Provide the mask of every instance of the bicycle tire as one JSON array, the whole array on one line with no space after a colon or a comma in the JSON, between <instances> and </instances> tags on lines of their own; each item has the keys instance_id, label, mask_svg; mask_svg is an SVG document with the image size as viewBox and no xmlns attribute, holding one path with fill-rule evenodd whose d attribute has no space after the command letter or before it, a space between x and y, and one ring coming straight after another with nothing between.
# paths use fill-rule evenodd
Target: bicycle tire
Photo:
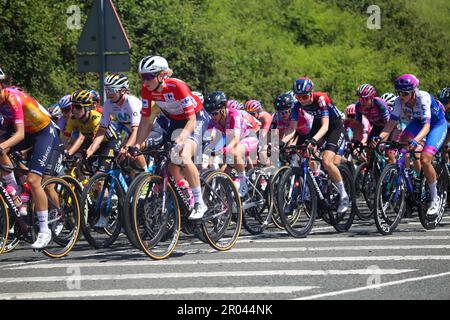
<instances>
[{"instance_id":1,"label":"bicycle tire","mask_svg":"<svg viewBox=\"0 0 450 320\"><path fill-rule=\"evenodd\" d=\"M367 162L364 162L358 166L355 172L353 179L353 184L355 192L356 208L356 214L361 221L366 221L372 218L374 213L374 204L370 197L370 193L375 194L375 191L371 189L376 189L376 179L371 171ZM368 188L370 183L375 183L375 188ZM361 203L361 197L364 199L363 203Z\"/></svg>"},{"instance_id":2,"label":"bicycle tire","mask_svg":"<svg viewBox=\"0 0 450 320\"><path fill-rule=\"evenodd\" d=\"M388 164L383 170L377 185L375 203L375 213L374 217L377 230L383 235L390 235L397 227L404 215L406 206L406 200L405 202L406 193L404 184L403 175L400 181L400 185L398 185L398 180L396 180L398 173L397 165L393 164ZM394 205L388 203L387 207L383 200L383 195L386 194L387 201L389 199L389 195L396 196L395 190L399 191L399 197L395 201ZM386 211L390 206L392 209L394 218L388 217ZM388 189L392 186L396 187L392 190ZM387 176L388 180L386 182L385 180Z\"/></svg>"},{"instance_id":3,"label":"bicycle tire","mask_svg":"<svg viewBox=\"0 0 450 320\"><path fill-rule=\"evenodd\" d=\"M248 173L248 182L249 186L248 201L254 204L246 210L244 201L243 218L243 223L244 227L250 234L255 235L261 234L268 227L271 216L270 208L271 204L269 199L271 199L270 188L267 181L270 179L258 168L253 168Z\"/></svg>"},{"instance_id":4,"label":"bicycle tire","mask_svg":"<svg viewBox=\"0 0 450 320\"><path fill-rule=\"evenodd\" d=\"M437 188L438 194L441 198L441 205L439 213L433 216L427 216L428 207L427 205L429 198L428 185L422 171L421 176L421 192L422 196L418 210L419 214L419 219L424 229L428 230L432 230L436 228L442 220L447 202L448 178L446 171L445 164L441 164L443 163L434 166L438 179Z\"/></svg>"},{"instance_id":5,"label":"bicycle tire","mask_svg":"<svg viewBox=\"0 0 450 320\"><path fill-rule=\"evenodd\" d=\"M203 218L201 223L203 234L210 246L219 251L226 251L231 249L236 243L239 237L242 227L243 213L241 201L236 187L230 176L222 172L217 171L209 174L203 182L203 198L209 209ZM212 190L211 183L216 178L215 186L215 190ZM213 199L220 200L215 203ZM223 201L227 201L226 205Z\"/></svg>"},{"instance_id":6,"label":"bicycle tire","mask_svg":"<svg viewBox=\"0 0 450 320\"><path fill-rule=\"evenodd\" d=\"M295 198L289 199L299 206L293 208L299 213L295 213L296 219L289 219L289 214L285 214L279 207L280 217L285 230L292 236L296 238L304 238L310 233L314 225L317 215L317 195L315 191L314 184L309 175L306 175L306 185L309 191L303 191L304 179L302 175L289 168L283 175L280 181L278 196L283 198L286 193L285 189L288 185L290 190L292 183L292 177L294 177L294 181L296 181L295 176L297 175L300 180L299 185L300 189L297 193ZM305 211L304 217L306 218L302 219L301 210ZM303 194L303 192L305 197L303 202L300 201ZM281 203L281 198L278 203Z\"/></svg>"},{"instance_id":7,"label":"bicycle tire","mask_svg":"<svg viewBox=\"0 0 450 320\"><path fill-rule=\"evenodd\" d=\"M110 247L117 239L121 231L122 225L122 208L124 208L124 198L125 196L118 180L107 173L98 173L93 176L83 190L81 201L81 217L82 215L81 228L84 236L87 242L93 247L97 249L106 248ZM109 186L113 178L115 181L114 191L117 198L117 204L115 207L112 224L110 222L107 227L101 230L96 230L94 226L100 214L96 208L99 194L95 197L96 190L92 190L97 186L95 184L102 180L104 184L106 180ZM94 195L90 193L94 191ZM100 207L104 207L102 203ZM114 210L114 205L111 206Z\"/></svg>"},{"instance_id":8,"label":"bicycle tire","mask_svg":"<svg viewBox=\"0 0 450 320\"><path fill-rule=\"evenodd\" d=\"M0 199L0 255L3 253L8 241L9 227L10 229L9 220L9 214L5 203L3 199L4 198Z\"/></svg>"},{"instance_id":9,"label":"bicycle tire","mask_svg":"<svg viewBox=\"0 0 450 320\"><path fill-rule=\"evenodd\" d=\"M278 187L280 180L282 176L286 170L290 169L289 165L279 168L275 173L270 180L270 184L272 197L272 221L277 228L281 230L284 230L283 222L282 222L280 217L279 217L278 192Z\"/></svg>"},{"instance_id":10,"label":"bicycle tire","mask_svg":"<svg viewBox=\"0 0 450 320\"><path fill-rule=\"evenodd\" d=\"M158 197L163 197L163 177L150 175L142 179L136 187L135 194L132 200L132 212L134 232L138 241L140 249L148 256L155 260L161 260L170 256L177 244L180 236L181 224L180 208L176 194L172 186L168 182L166 192L166 206L168 214L164 215L157 210L162 209L158 204L162 204L162 198L160 202ZM149 188L151 195L147 193L147 198L143 199L139 198L142 195L141 188ZM167 248L163 247L160 241L167 242ZM141 211L138 205L144 201L144 205Z\"/></svg>"},{"instance_id":11,"label":"bicycle tire","mask_svg":"<svg viewBox=\"0 0 450 320\"><path fill-rule=\"evenodd\" d=\"M128 188L128 190L125 196L124 202L123 213L123 226L126 235L131 245L136 249L140 249L140 245L138 240L134 232L132 212L132 200L135 193L137 187L142 180L146 177L150 176L151 174L147 172L143 172L136 177L132 182Z\"/></svg>"},{"instance_id":12,"label":"bicycle tire","mask_svg":"<svg viewBox=\"0 0 450 320\"><path fill-rule=\"evenodd\" d=\"M45 256L52 258L61 258L67 255L73 248L79 238L81 221L80 206L79 207L78 197L70 184L62 178L57 177L53 177L46 180L41 184L45 192L49 186L53 184L57 185L54 189L58 196L58 201L54 204L48 193L47 195L49 206L49 228L52 232L52 241L56 244L52 248L52 242L42 251ZM31 204L33 215L34 213L34 204L31 199Z\"/></svg>"}]
</instances>

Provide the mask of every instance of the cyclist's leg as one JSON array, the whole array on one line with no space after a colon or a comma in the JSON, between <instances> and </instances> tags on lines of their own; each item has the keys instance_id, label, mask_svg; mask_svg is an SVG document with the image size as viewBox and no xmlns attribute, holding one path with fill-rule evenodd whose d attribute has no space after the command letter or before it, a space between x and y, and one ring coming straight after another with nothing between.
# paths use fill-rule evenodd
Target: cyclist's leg
<instances>
[{"instance_id":1,"label":"cyclist's leg","mask_svg":"<svg viewBox=\"0 0 450 320\"><path fill-rule=\"evenodd\" d=\"M27 177L27 181L34 201L38 219L40 232L39 230L38 238L32 246L36 249L41 249L47 246L51 239L51 232L48 227L48 201L47 196L41 184L42 182L42 178L47 168L47 163L51 156L52 151L59 141L57 131L51 122L48 126L36 134L27 138L28 141L34 141L34 147L32 153L30 165L30 171Z\"/></svg>"},{"instance_id":2,"label":"cyclist's leg","mask_svg":"<svg viewBox=\"0 0 450 320\"><path fill-rule=\"evenodd\" d=\"M447 133L447 125L445 119L437 124L435 124L428 134L426 139L426 143L420 160L425 177L429 186L431 195L432 201L428 214L433 215L438 213L440 204L440 199L437 193L437 175L432 163L433 158L439 150L443 144L445 140Z\"/></svg>"},{"instance_id":3,"label":"cyclist's leg","mask_svg":"<svg viewBox=\"0 0 450 320\"><path fill-rule=\"evenodd\" d=\"M422 125L420 121L416 119L413 119L407 126L404 130L400 137L400 142L404 143L408 143L415 138L422 128ZM417 154L413 161L416 172L420 173L421 169L421 166L420 159L417 159ZM407 155L406 167L409 167L409 155ZM419 144L422 142L418 142Z\"/></svg>"}]
</instances>

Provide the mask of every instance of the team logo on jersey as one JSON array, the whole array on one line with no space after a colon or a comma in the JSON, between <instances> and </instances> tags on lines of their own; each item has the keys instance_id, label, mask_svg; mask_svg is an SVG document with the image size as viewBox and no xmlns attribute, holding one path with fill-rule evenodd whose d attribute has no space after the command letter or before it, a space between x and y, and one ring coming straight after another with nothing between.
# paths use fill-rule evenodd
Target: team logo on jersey
<instances>
[{"instance_id":1,"label":"team logo on jersey","mask_svg":"<svg viewBox=\"0 0 450 320\"><path fill-rule=\"evenodd\" d=\"M143 99L142 102L142 108L144 109L148 109L149 105L149 101L145 99Z\"/></svg>"},{"instance_id":2,"label":"team logo on jersey","mask_svg":"<svg viewBox=\"0 0 450 320\"><path fill-rule=\"evenodd\" d=\"M165 100L168 101L175 101L175 98L173 93L166 93L168 94L164 94Z\"/></svg>"}]
</instances>

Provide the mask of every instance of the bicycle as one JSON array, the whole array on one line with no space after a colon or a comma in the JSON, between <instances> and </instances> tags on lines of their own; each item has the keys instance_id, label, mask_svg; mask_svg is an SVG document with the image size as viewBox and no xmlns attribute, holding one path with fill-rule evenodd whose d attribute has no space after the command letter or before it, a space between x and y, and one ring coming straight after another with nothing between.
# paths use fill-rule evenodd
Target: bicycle
<instances>
[{"instance_id":1,"label":"bicycle","mask_svg":"<svg viewBox=\"0 0 450 320\"><path fill-rule=\"evenodd\" d=\"M193 234L201 232L205 240L210 246L219 251L230 250L238 240L242 224L242 205L236 188L230 177L223 172L208 170L200 174L204 202L209 208L202 219L193 222L188 219L191 211L188 194L179 188L170 174L168 168L170 160L171 143L166 143L161 149L152 151L152 155L155 160L155 167L158 174L144 177L137 186L132 199L132 214L134 225L134 231L138 239L140 247L150 258L157 260L165 259L172 253L178 242L181 231L187 234Z\"/></svg>"},{"instance_id":2,"label":"bicycle","mask_svg":"<svg viewBox=\"0 0 450 320\"><path fill-rule=\"evenodd\" d=\"M70 185L62 179L57 177L49 177L42 182L43 189L47 193L49 218L48 219L49 228L52 233L52 240L46 248L38 251L42 251L46 256L53 258L60 258L66 256L72 249L78 239L80 227L80 209L77 196ZM31 244L35 242L39 228L39 222L35 215L34 204L31 196L27 204L28 213L25 217L20 214L19 209L2 184L0 184L0 210L2 219L2 239L5 240L0 251L0 253L9 252L13 250L18 245L20 241L25 241ZM3 171L19 173L26 176L30 170L17 166L14 159L12 159L15 166L11 168L2 165L0 166ZM4 227L7 220L9 223L6 232L6 237ZM6 212L10 217L4 218Z\"/></svg>"},{"instance_id":3,"label":"bicycle","mask_svg":"<svg viewBox=\"0 0 450 320\"><path fill-rule=\"evenodd\" d=\"M406 149L407 144L400 143L393 141L389 141L377 145L376 153L382 154L387 150L394 150L396 153L396 164L390 164L386 166L381 174L379 181L377 185L375 203L375 221L377 229L382 235L390 235L397 227L404 215L406 210L406 203L407 199L418 208L420 221L424 228L428 230L433 229L438 225L442 218L447 200L447 191L448 179L445 173L445 162L441 159L435 166L434 164L438 178L437 190L443 204L440 211L437 215L429 217L427 214L427 203L429 199L428 185L422 172L419 179L412 178L412 170L406 166L406 155L410 153L412 157L421 152Z\"/></svg>"}]
</instances>

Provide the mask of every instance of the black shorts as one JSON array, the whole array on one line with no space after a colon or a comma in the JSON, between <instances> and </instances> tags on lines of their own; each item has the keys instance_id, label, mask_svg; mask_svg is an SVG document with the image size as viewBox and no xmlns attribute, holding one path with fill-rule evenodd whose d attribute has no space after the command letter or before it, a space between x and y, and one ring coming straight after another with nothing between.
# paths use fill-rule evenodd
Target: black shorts
<instances>
[{"instance_id":1,"label":"black shorts","mask_svg":"<svg viewBox=\"0 0 450 320\"><path fill-rule=\"evenodd\" d=\"M318 143L319 146L324 145L324 151L331 151L337 154L342 145L345 138L344 135L344 127L343 123L341 119L336 119L329 122L329 127L328 131L322 139ZM309 136L312 137L320 130L321 126L321 121L313 122L313 127Z\"/></svg>"}]
</instances>

